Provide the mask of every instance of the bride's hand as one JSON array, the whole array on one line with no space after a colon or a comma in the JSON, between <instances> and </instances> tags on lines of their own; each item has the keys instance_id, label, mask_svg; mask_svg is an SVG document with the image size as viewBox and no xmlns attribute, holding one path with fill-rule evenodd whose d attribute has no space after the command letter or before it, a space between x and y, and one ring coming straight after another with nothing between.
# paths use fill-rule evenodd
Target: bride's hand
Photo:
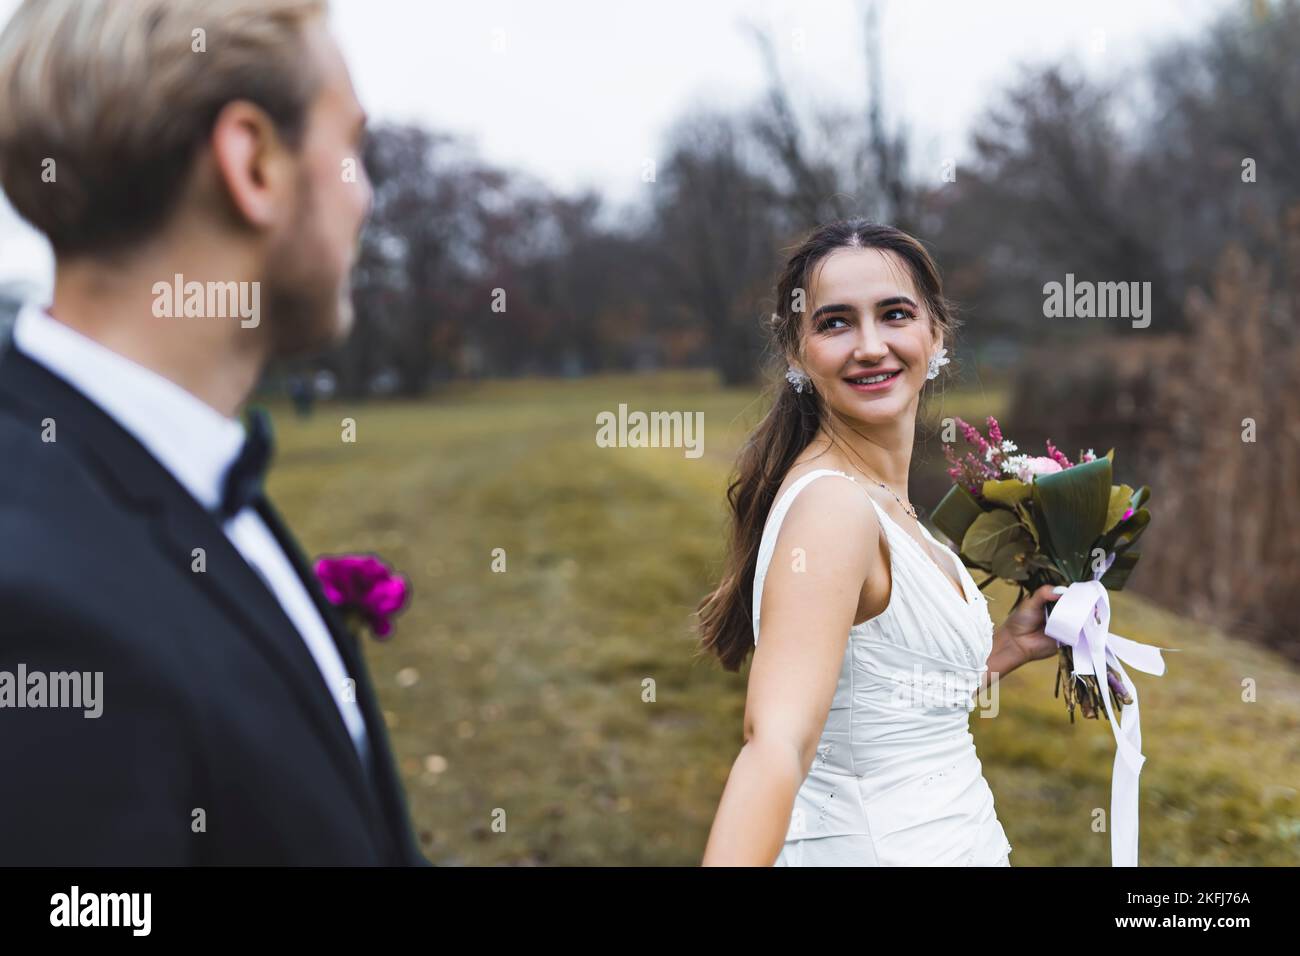
<instances>
[{"instance_id":1,"label":"bride's hand","mask_svg":"<svg viewBox=\"0 0 1300 956\"><path fill-rule=\"evenodd\" d=\"M1043 585L1026 597L1014 611L1007 617L1000 630L1000 636L1014 652L1026 663L1054 656L1061 644L1045 633L1046 609L1049 603L1057 601L1061 595L1054 592L1053 585Z\"/></svg>"}]
</instances>

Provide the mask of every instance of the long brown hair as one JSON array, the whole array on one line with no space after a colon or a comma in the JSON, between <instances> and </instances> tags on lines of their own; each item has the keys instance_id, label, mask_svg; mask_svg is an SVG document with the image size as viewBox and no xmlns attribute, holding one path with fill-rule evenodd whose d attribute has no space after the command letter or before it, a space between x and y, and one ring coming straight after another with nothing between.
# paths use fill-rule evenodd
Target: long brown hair
<instances>
[{"instance_id":1,"label":"long brown hair","mask_svg":"<svg viewBox=\"0 0 1300 956\"><path fill-rule=\"evenodd\" d=\"M777 492L796 459L816 435L828 410L814 388L795 392L783 378L787 359L803 355L803 316L811 278L819 262L840 248L872 248L893 252L903 260L933 321L943 330L945 341L951 342L958 323L953 305L944 297L939 270L921 242L894 227L856 218L821 224L795 246L776 284L776 310L769 319L770 351L779 363L781 373L771 408L743 446L727 496L732 516L730 544L720 583L697 607L701 654L716 654L726 670L737 671L754 647L752 591L763 528Z\"/></svg>"}]
</instances>

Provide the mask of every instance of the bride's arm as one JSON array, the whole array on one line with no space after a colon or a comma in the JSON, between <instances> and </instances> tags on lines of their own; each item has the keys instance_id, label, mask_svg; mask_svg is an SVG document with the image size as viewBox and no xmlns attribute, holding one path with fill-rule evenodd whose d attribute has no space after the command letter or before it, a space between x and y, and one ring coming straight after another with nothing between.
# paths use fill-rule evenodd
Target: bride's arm
<instances>
[{"instance_id":1,"label":"bride's arm","mask_svg":"<svg viewBox=\"0 0 1300 956\"><path fill-rule=\"evenodd\" d=\"M1060 645L1044 631L1048 603L1059 600L1060 593L1050 585L1043 585L1024 599L995 632L986 672L982 676L975 696L983 692L995 682L1024 664L1054 656Z\"/></svg>"},{"instance_id":2,"label":"bride's arm","mask_svg":"<svg viewBox=\"0 0 1300 956\"><path fill-rule=\"evenodd\" d=\"M795 797L811 766L834 695L863 583L878 559L876 517L860 489L845 481L816 480L797 496L780 530L762 594L760 639L750 671L744 725L744 744L729 774L701 865L772 865L781 850L790 823Z\"/></svg>"},{"instance_id":3,"label":"bride's arm","mask_svg":"<svg viewBox=\"0 0 1300 956\"><path fill-rule=\"evenodd\" d=\"M1008 639L1004 631L1000 628L995 632L993 646L987 664L987 669L981 677L979 685L974 696L982 694L1001 678L1026 663L1022 653L1014 643Z\"/></svg>"}]
</instances>

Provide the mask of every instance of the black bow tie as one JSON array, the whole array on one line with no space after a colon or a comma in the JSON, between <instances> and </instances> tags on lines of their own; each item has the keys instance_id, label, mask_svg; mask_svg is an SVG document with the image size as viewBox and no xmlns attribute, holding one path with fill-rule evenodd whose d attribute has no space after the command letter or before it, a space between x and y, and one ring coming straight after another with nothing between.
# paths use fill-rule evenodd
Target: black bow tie
<instances>
[{"instance_id":1,"label":"black bow tie","mask_svg":"<svg viewBox=\"0 0 1300 956\"><path fill-rule=\"evenodd\" d=\"M232 518L247 506L253 505L263 494L263 483L273 452L272 433L269 418L261 408L250 408L247 413L245 425L246 439L239 455L227 470L223 481L222 500L218 509L219 516L224 520Z\"/></svg>"}]
</instances>

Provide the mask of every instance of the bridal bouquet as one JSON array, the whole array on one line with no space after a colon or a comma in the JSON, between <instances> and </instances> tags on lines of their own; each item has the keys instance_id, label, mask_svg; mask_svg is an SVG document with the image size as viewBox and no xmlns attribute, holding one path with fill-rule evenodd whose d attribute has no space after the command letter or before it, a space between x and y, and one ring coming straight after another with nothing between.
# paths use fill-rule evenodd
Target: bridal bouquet
<instances>
[{"instance_id":1,"label":"bridal bouquet","mask_svg":"<svg viewBox=\"0 0 1300 956\"><path fill-rule=\"evenodd\" d=\"M1086 717L1098 717L1104 709L1117 744L1112 777L1110 825L1112 866L1138 865L1138 781L1143 762L1137 692L1123 668L1123 662L1154 676L1165 672L1161 650L1109 632L1110 608L1106 589L1121 590L1139 557L1134 545L1150 522L1149 489L1112 484L1113 449L1099 459L1090 448L1074 464L1048 441L1046 457L1019 455L1017 445L1004 439L996 419L988 417L989 439L961 419L956 419L973 450L960 459L945 446L954 485L932 513L933 524L958 545L963 562L991 574L980 587L999 577L1018 586L1017 603L1045 583L1064 587L1064 591L1048 610L1044 632L1059 643L1056 696L1063 686L1072 723L1076 704Z\"/></svg>"},{"instance_id":2,"label":"bridal bouquet","mask_svg":"<svg viewBox=\"0 0 1300 956\"><path fill-rule=\"evenodd\" d=\"M1134 546L1149 523L1149 489L1112 484L1113 449L1099 459L1090 448L1074 464L1048 440L1044 457L1017 454L1018 446L1004 438L997 420L989 416L987 439L971 424L955 419L972 449L960 460L948 445L944 445L954 486L932 513L933 524L957 544L966 565L990 573L980 587L999 577L1018 587L1016 604L1043 584L1065 585L1094 581L1103 589L1122 590L1140 555ZM1085 717L1097 718L1135 702L1117 660L1105 660L1105 691L1093 668L1075 666L1075 640L1060 645L1055 696L1060 696L1062 685L1071 722L1077 705Z\"/></svg>"}]
</instances>

